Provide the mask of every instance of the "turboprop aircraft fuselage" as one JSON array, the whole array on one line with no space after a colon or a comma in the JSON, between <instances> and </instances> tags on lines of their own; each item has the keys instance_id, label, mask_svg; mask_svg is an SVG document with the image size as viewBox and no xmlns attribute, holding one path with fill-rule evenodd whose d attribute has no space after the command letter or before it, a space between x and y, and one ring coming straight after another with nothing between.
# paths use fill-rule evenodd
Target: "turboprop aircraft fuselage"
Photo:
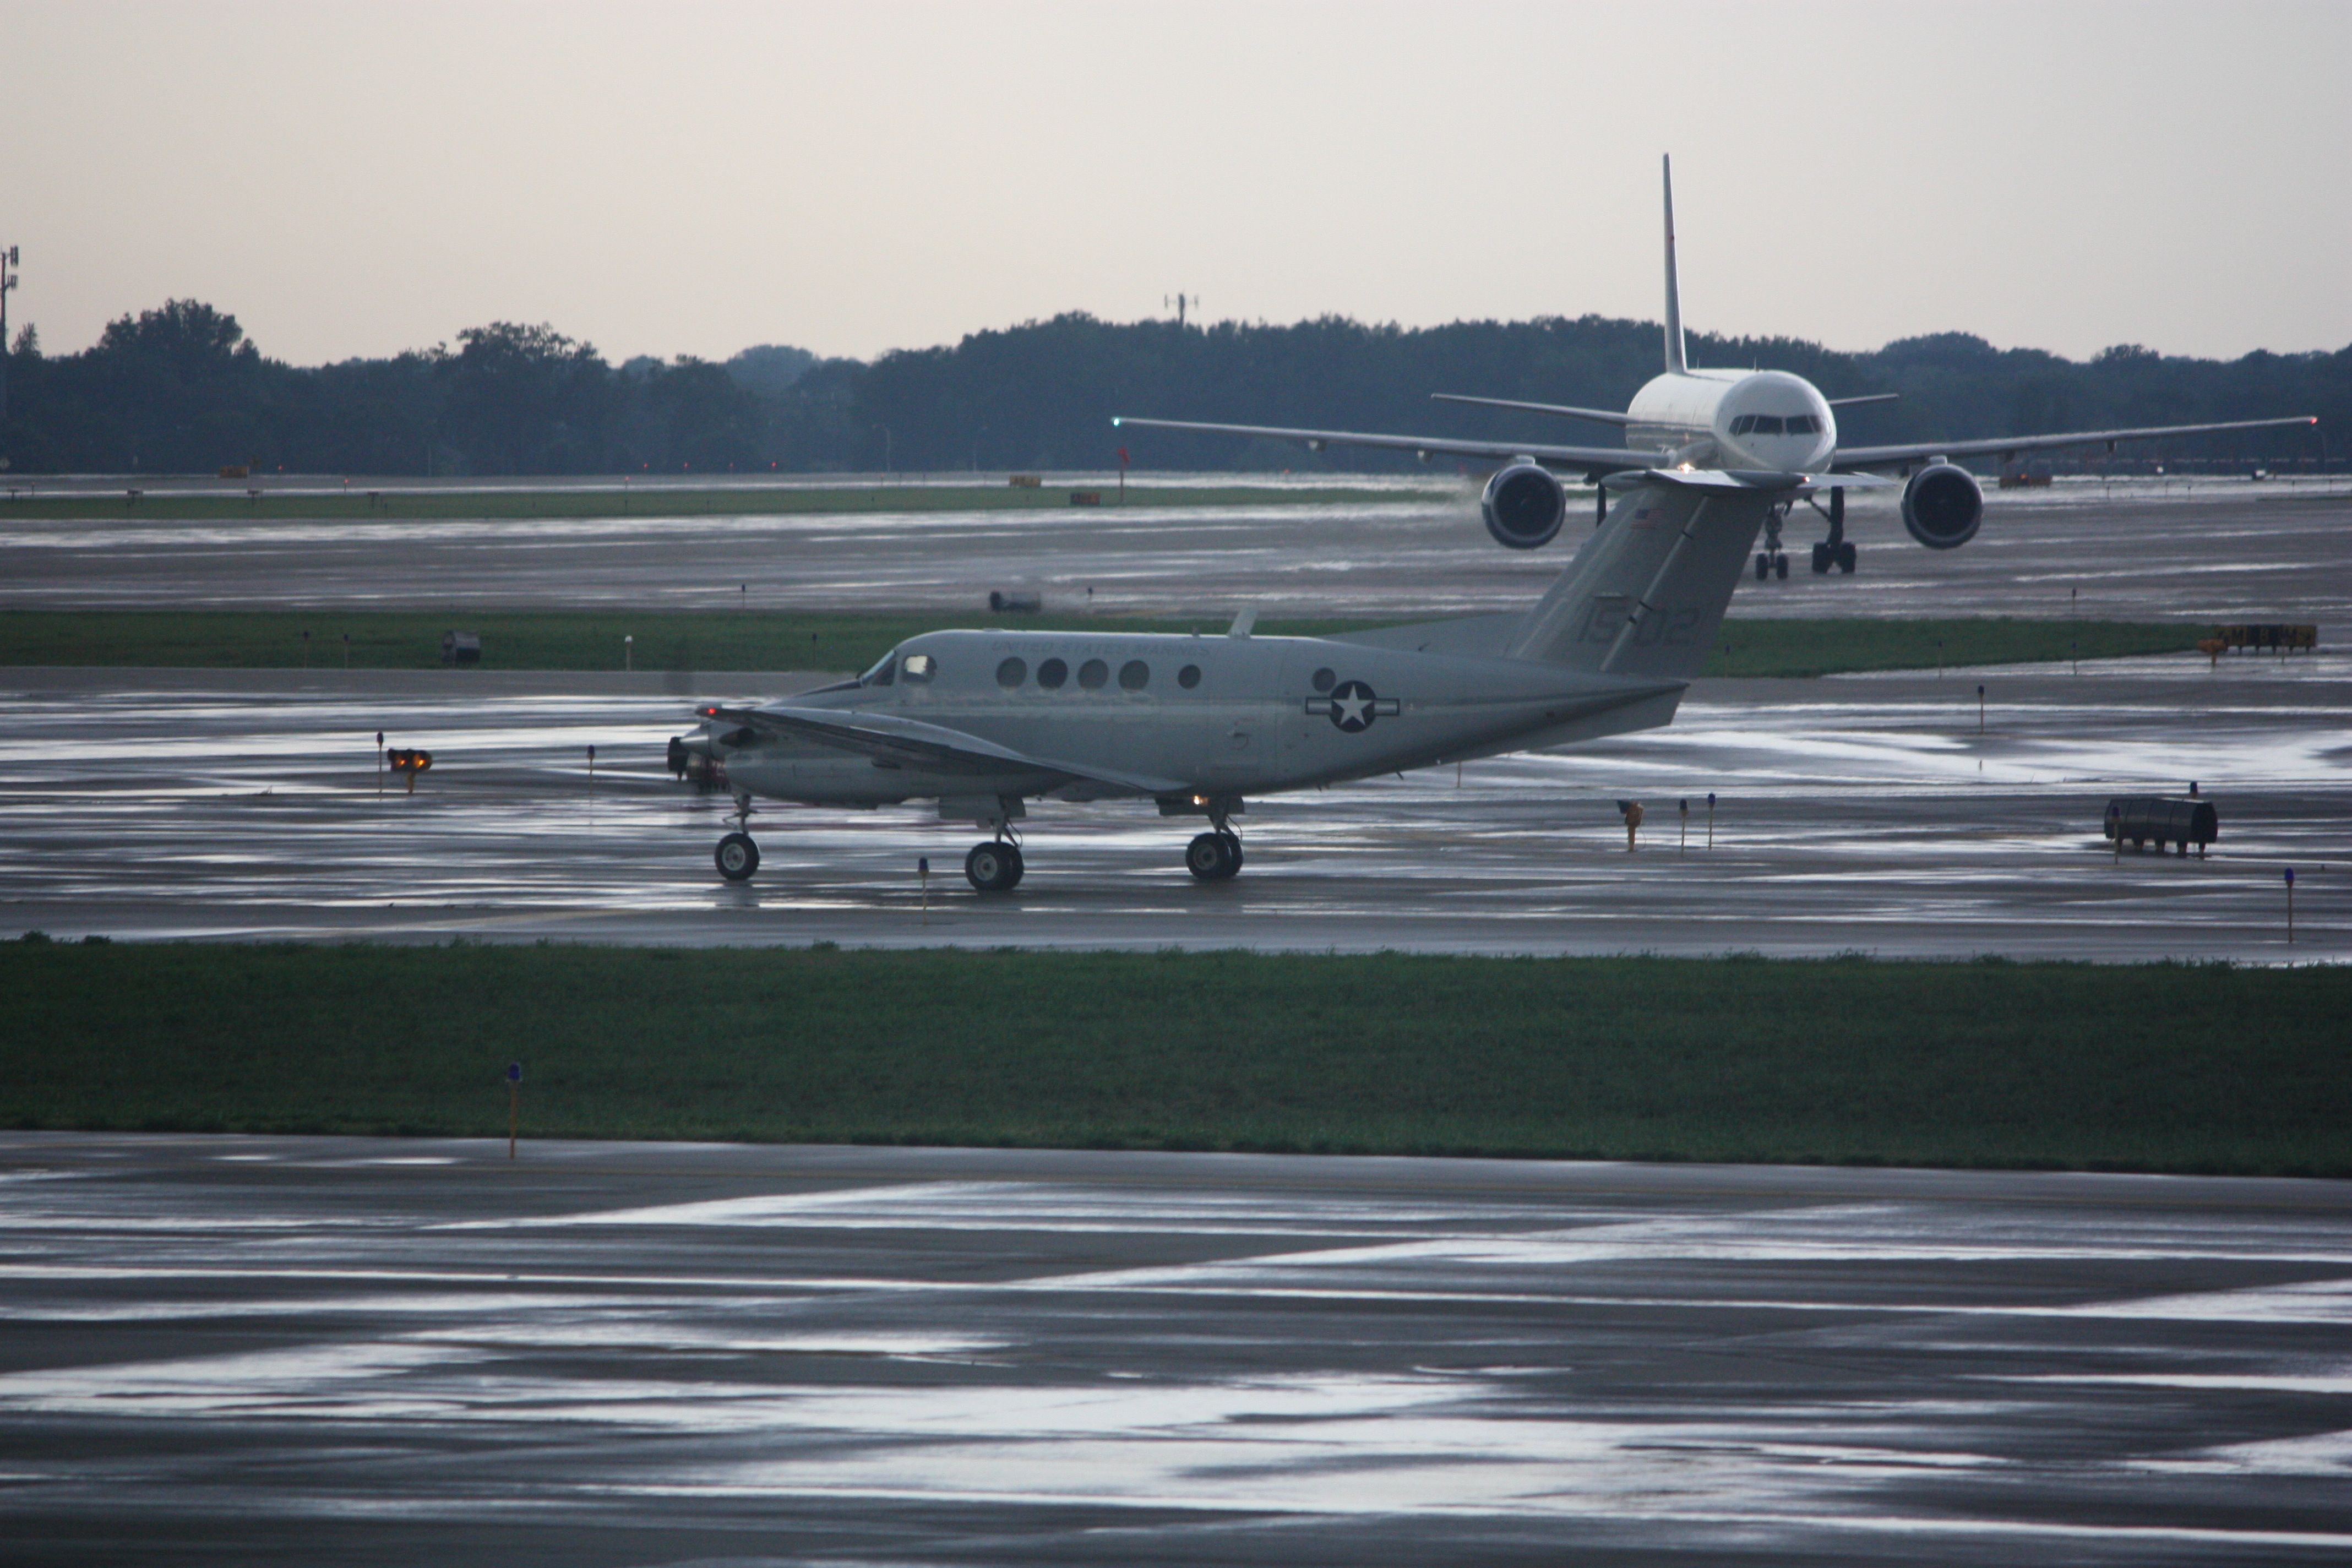
<instances>
[{"instance_id":1,"label":"turboprop aircraft fuselage","mask_svg":"<svg viewBox=\"0 0 2352 1568\"><path fill-rule=\"evenodd\" d=\"M800 695L793 708L951 730L1019 754L992 773L966 762L943 771L911 752L892 758L838 748L809 734L764 731L716 717L704 728L733 789L815 804L877 805L936 796L959 801L1045 795L1074 800L1139 795L1230 797L1301 788L1517 748L1538 732L1568 740L1661 723L1684 683L1591 673L1527 661L1289 637L942 630L910 639L858 679ZM1083 758L1086 777L1052 763Z\"/></svg>"}]
</instances>

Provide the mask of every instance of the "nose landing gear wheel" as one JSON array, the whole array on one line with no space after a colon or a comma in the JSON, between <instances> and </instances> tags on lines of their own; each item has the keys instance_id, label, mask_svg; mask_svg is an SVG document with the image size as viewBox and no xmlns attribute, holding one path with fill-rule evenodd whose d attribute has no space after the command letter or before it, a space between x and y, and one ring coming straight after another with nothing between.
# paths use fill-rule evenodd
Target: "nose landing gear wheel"
<instances>
[{"instance_id":1,"label":"nose landing gear wheel","mask_svg":"<svg viewBox=\"0 0 2352 1568\"><path fill-rule=\"evenodd\" d=\"M987 842L974 846L967 856L965 868L967 879L977 890L983 892L1009 891L1020 882L1025 869L1019 847L1009 843Z\"/></svg>"},{"instance_id":2,"label":"nose landing gear wheel","mask_svg":"<svg viewBox=\"0 0 2352 1568\"><path fill-rule=\"evenodd\" d=\"M1187 847L1185 859L1187 869L1201 881L1213 882L1229 879L1238 873L1243 862L1242 849L1237 837L1229 832L1214 831L1197 835Z\"/></svg>"},{"instance_id":3,"label":"nose landing gear wheel","mask_svg":"<svg viewBox=\"0 0 2352 1568\"><path fill-rule=\"evenodd\" d=\"M722 877L732 882L741 882L749 879L757 870L760 861L760 853L756 843L748 834L739 831L726 835L717 845L714 855L715 863Z\"/></svg>"}]
</instances>

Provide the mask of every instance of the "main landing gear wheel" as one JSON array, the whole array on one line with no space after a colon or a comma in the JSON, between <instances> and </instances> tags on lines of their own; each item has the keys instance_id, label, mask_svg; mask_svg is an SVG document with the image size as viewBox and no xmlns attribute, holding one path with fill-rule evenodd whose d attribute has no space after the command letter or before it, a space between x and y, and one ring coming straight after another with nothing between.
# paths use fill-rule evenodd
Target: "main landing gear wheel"
<instances>
[{"instance_id":1,"label":"main landing gear wheel","mask_svg":"<svg viewBox=\"0 0 2352 1568\"><path fill-rule=\"evenodd\" d=\"M1837 570L1843 574L1853 574L1856 569L1857 560L1856 546L1850 541L1842 541L1833 546L1832 552Z\"/></svg>"},{"instance_id":2,"label":"main landing gear wheel","mask_svg":"<svg viewBox=\"0 0 2352 1568\"><path fill-rule=\"evenodd\" d=\"M1239 838L1229 831L1212 831L1196 836L1188 846L1185 858L1187 869L1197 879L1205 883L1231 879L1241 869L1244 858Z\"/></svg>"},{"instance_id":3,"label":"main landing gear wheel","mask_svg":"<svg viewBox=\"0 0 2352 1568\"><path fill-rule=\"evenodd\" d=\"M992 840L974 846L967 855L965 871L968 879L976 889L982 892L1008 892L1021 881L1024 869L1022 854L1016 845Z\"/></svg>"},{"instance_id":4,"label":"main landing gear wheel","mask_svg":"<svg viewBox=\"0 0 2352 1568\"><path fill-rule=\"evenodd\" d=\"M732 882L741 882L749 879L757 870L760 861L760 852L755 841L746 833L738 831L726 835L717 845L714 854L715 863L722 877Z\"/></svg>"}]
</instances>

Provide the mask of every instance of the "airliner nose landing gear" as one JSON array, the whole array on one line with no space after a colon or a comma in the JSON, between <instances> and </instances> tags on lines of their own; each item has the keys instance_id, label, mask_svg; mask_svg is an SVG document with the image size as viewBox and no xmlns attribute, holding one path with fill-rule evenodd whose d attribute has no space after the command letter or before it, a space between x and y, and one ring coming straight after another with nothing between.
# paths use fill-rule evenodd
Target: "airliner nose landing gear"
<instances>
[{"instance_id":1,"label":"airliner nose landing gear","mask_svg":"<svg viewBox=\"0 0 2352 1568\"><path fill-rule=\"evenodd\" d=\"M1788 560L1781 543L1781 526L1787 509L1782 505L1767 513L1764 524L1765 547L1755 558L1756 578L1760 582L1775 576L1785 581L1789 573Z\"/></svg>"},{"instance_id":2,"label":"airliner nose landing gear","mask_svg":"<svg viewBox=\"0 0 2352 1568\"><path fill-rule=\"evenodd\" d=\"M760 863L760 852L755 841L748 833L748 820L752 812L750 795L737 795L736 829L720 839L714 851L714 861L721 876L731 882L745 882L755 873Z\"/></svg>"}]
</instances>

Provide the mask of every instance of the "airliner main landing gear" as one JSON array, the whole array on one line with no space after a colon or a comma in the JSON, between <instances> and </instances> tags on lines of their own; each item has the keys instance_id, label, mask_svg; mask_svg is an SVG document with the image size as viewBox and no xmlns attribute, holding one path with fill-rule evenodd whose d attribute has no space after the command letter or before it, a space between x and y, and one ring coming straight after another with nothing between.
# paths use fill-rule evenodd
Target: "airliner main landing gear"
<instances>
[{"instance_id":1,"label":"airliner main landing gear","mask_svg":"<svg viewBox=\"0 0 2352 1568\"><path fill-rule=\"evenodd\" d=\"M1824 511L1817 500L1808 497L1808 502L1827 519L1829 525L1828 538L1811 547L1811 569L1815 574L1827 574L1832 568L1843 574L1852 574L1856 569L1857 552L1854 544L1844 537L1844 506L1843 487L1830 490L1830 507Z\"/></svg>"},{"instance_id":2,"label":"airliner main landing gear","mask_svg":"<svg viewBox=\"0 0 2352 1568\"><path fill-rule=\"evenodd\" d=\"M747 830L749 817L752 813L750 795L737 795L736 830L724 836L716 847L714 859L718 870L728 881L740 883L748 880L756 871L760 863L760 850Z\"/></svg>"}]
</instances>

